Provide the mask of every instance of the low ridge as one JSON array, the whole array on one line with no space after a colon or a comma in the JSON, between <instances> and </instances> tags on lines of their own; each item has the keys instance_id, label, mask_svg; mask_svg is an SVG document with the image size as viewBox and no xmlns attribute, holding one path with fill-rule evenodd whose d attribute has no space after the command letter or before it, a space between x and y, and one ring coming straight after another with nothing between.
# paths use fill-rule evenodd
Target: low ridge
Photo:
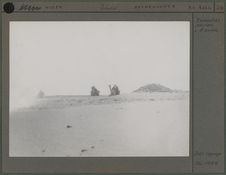
<instances>
[{"instance_id":1,"label":"low ridge","mask_svg":"<svg viewBox=\"0 0 226 175\"><path fill-rule=\"evenodd\" d=\"M149 84L141 87L134 91L132 92L136 92L140 93L144 92L148 93L157 92L173 92L173 90L169 88L159 84L156 84L152 83L154 84Z\"/></svg>"}]
</instances>

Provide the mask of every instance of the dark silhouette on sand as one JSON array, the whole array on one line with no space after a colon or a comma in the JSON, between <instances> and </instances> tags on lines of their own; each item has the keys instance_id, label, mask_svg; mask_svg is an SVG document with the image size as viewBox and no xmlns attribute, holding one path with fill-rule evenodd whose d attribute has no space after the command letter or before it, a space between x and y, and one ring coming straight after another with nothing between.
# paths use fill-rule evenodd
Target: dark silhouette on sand
<instances>
[{"instance_id":1,"label":"dark silhouette on sand","mask_svg":"<svg viewBox=\"0 0 226 175\"><path fill-rule=\"evenodd\" d=\"M91 88L91 96L99 96L100 91L98 90L93 86Z\"/></svg>"},{"instance_id":2,"label":"dark silhouette on sand","mask_svg":"<svg viewBox=\"0 0 226 175\"><path fill-rule=\"evenodd\" d=\"M120 91L117 85L114 85L112 88L111 85L109 85L110 92L110 96L120 95Z\"/></svg>"}]
</instances>

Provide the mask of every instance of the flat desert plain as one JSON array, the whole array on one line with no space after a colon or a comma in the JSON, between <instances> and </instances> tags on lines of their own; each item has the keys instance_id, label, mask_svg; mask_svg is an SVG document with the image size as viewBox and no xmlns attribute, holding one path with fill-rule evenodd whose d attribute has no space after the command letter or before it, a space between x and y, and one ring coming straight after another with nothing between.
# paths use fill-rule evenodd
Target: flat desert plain
<instances>
[{"instance_id":1,"label":"flat desert plain","mask_svg":"<svg viewBox=\"0 0 226 175\"><path fill-rule=\"evenodd\" d=\"M10 113L10 129L9 133L10 149L10 156L17 157L86 157L143 156L189 156L189 92L157 92L155 93L136 93L124 94L116 96L99 96L95 97L87 96L47 96L36 100L34 104L29 107L16 109Z\"/></svg>"}]
</instances>

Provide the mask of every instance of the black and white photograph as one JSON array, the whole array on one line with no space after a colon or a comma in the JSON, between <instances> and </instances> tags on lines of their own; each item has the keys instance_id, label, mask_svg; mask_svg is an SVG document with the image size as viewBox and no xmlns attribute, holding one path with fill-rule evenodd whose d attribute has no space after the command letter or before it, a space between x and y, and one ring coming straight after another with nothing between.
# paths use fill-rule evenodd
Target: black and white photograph
<instances>
[{"instance_id":1,"label":"black and white photograph","mask_svg":"<svg viewBox=\"0 0 226 175\"><path fill-rule=\"evenodd\" d=\"M9 103L10 107L9 126L9 157L177 157L189 157L190 120L190 21L184 21L11 21L9 36L9 54L10 96Z\"/></svg>"}]
</instances>

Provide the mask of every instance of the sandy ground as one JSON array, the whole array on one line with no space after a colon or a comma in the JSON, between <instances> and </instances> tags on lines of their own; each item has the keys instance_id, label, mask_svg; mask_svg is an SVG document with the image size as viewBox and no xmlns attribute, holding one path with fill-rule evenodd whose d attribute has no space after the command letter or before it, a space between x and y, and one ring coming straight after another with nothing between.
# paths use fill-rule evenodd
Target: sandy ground
<instances>
[{"instance_id":1,"label":"sandy ground","mask_svg":"<svg viewBox=\"0 0 226 175\"><path fill-rule=\"evenodd\" d=\"M129 94L112 97L104 96L95 97L81 96L62 96L48 97L38 100L34 105L29 108L22 108L12 112L10 116L10 156L33 157L56 157L97 156L105 156L109 157L120 156L188 156L189 152L189 93L178 93Z\"/></svg>"}]
</instances>

